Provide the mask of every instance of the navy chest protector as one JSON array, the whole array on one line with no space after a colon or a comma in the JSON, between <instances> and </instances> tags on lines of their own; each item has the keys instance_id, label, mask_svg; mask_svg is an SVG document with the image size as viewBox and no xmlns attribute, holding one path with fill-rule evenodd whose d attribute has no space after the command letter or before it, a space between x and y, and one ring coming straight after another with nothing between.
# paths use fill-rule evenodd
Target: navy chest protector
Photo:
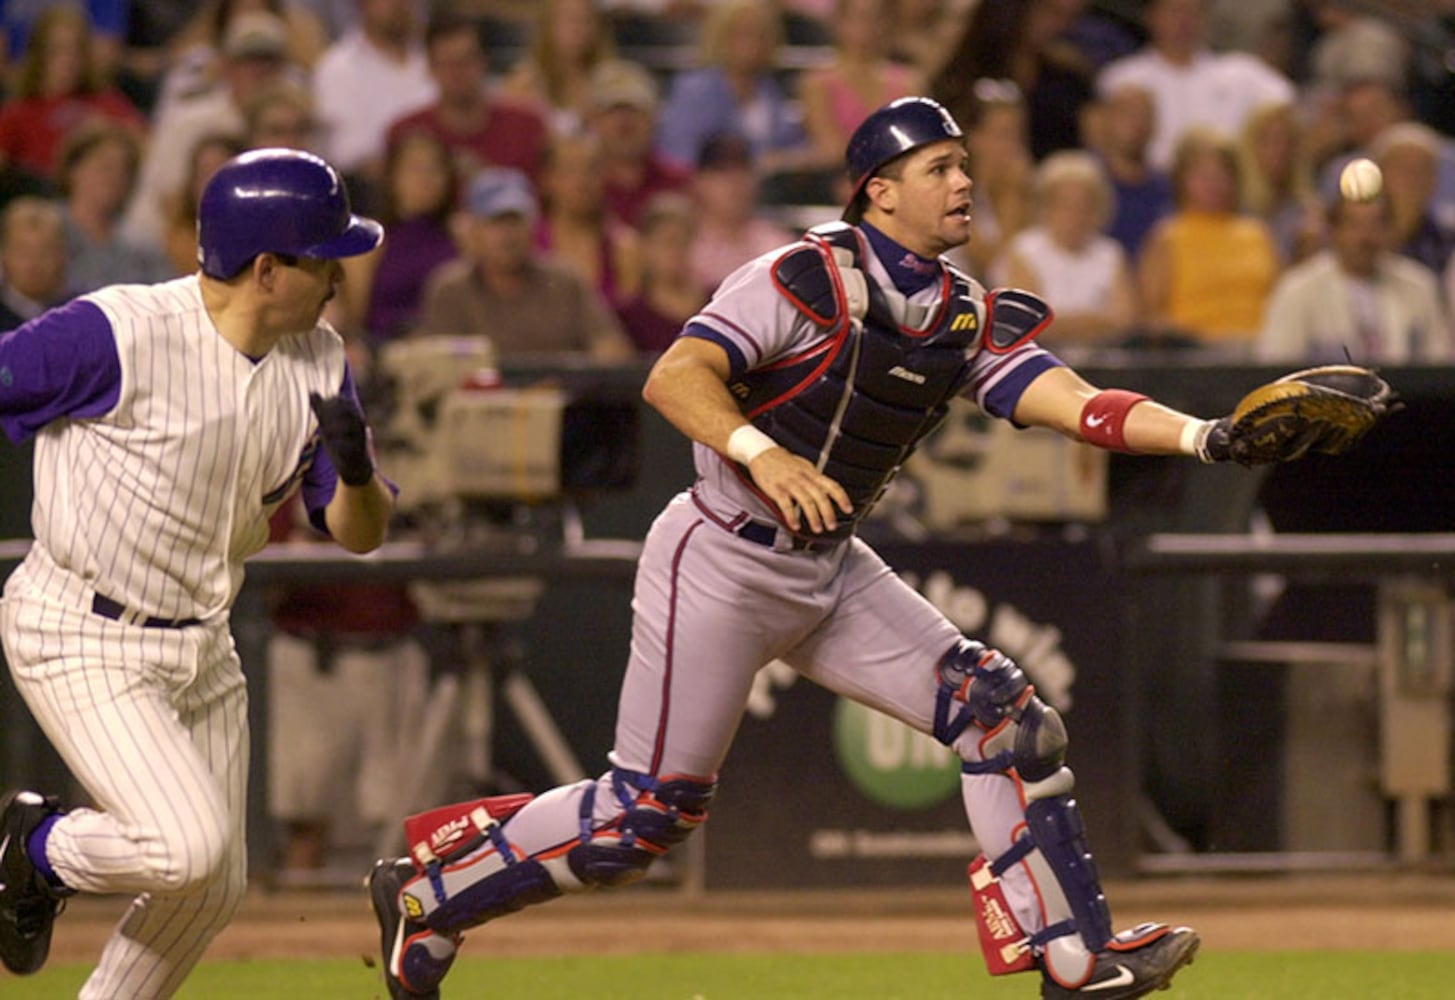
<instances>
[{"instance_id":1,"label":"navy chest protector","mask_svg":"<svg viewBox=\"0 0 1455 1000\"><path fill-rule=\"evenodd\" d=\"M937 299L928 308L908 302L897 292L865 279L862 263L868 249L861 234L851 225L835 223L814 228L775 262L771 276L777 288L807 318L826 333L822 341L799 353L746 373L730 385L746 418L784 447L811 462L845 488L853 504L853 515L840 518L837 529L815 538L848 537L882 494L892 477L919 442L943 420L950 401L968 384L973 357L982 349L1006 354L1035 337L1050 322L1050 308L1033 294L1001 289L978 303L973 280L942 262ZM751 488L751 477L739 467L739 474Z\"/></svg>"}]
</instances>

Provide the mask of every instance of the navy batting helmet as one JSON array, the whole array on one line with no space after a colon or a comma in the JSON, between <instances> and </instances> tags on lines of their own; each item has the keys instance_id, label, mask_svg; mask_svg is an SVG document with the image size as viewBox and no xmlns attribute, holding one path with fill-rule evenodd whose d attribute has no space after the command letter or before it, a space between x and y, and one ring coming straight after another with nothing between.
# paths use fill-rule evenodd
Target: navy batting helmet
<instances>
[{"instance_id":1,"label":"navy batting helmet","mask_svg":"<svg viewBox=\"0 0 1455 1000\"><path fill-rule=\"evenodd\" d=\"M868 181L887 163L919 147L946 140L963 138L963 132L948 111L939 103L929 98L916 96L900 98L876 110L861 123L851 137L846 150L846 161L853 192L843 216L845 221L858 222L864 207L863 191Z\"/></svg>"},{"instance_id":2,"label":"navy batting helmet","mask_svg":"<svg viewBox=\"0 0 1455 1000\"><path fill-rule=\"evenodd\" d=\"M308 258L337 258L362 254L380 245L383 230L379 222L353 214L345 183L335 168L315 155L294 149L257 149L232 158L216 171L200 197L198 231L198 258L204 275L225 280L237 274L258 254L268 252Z\"/></svg>"}]
</instances>

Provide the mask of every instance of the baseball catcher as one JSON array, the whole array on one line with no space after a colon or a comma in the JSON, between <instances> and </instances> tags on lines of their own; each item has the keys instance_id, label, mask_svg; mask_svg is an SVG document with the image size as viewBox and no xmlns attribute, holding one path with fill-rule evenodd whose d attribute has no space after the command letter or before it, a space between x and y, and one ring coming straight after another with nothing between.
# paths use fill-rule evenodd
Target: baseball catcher
<instances>
[{"instance_id":1,"label":"baseball catcher","mask_svg":"<svg viewBox=\"0 0 1455 1000\"><path fill-rule=\"evenodd\" d=\"M694 443L695 481L654 520L636 570L632 636L607 771L534 797L493 797L425 812L406 821L408 856L380 860L368 879L391 998L436 998L467 930L562 895L627 885L705 824L756 673L776 657L811 681L930 735L959 756L964 813L983 853L968 866L976 933L991 974L1027 974L1042 1000L1133 1000L1165 988L1196 955L1201 939L1190 927L1143 921L1118 932L1095 863L1068 759L1069 728L1013 659L969 636L893 571L856 531L905 461L963 397L991 416L1051 430L1110 451L1257 464L1350 448L1390 406L1388 387L1373 374L1349 366L1295 373L1253 393L1226 418L1202 420L1129 390L1094 386L1034 340L1053 321L1051 306L1027 291L987 288L942 257L970 238L973 198L963 131L941 104L908 96L875 111L854 133L845 155L854 192L841 218L742 264L653 365L642 391L645 400ZM762 809L799 809L793 800L774 802L766 789ZM800 765L785 755L785 775Z\"/></svg>"},{"instance_id":2,"label":"baseball catcher","mask_svg":"<svg viewBox=\"0 0 1455 1000\"><path fill-rule=\"evenodd\" d=\"M1398 405L1390 386L1374 372L1354 365L1328 365L1297 371L1254 389L1241 399L1230 416L1203 424L1195 444L1196 454L1205 462L1233 460L1246 466L1293 461L1311 453L1337 455L1352 449L1378 421Z\"/></svg>"}]
</instances>

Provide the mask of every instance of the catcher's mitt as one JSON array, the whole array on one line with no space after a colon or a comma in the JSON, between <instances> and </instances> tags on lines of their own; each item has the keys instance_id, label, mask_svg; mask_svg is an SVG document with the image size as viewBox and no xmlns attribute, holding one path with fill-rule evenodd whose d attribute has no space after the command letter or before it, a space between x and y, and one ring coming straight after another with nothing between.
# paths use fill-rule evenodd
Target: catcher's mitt
<instances>
[{"instance_id":1,"label":"catcher's mitt","mask_svg":"<svg viewBox=\"0 0 1455 1000\"><path fill-rule=\"evenodd\" d=\"M1297 460L1308 453L1339 454L1351 449L1396 403L1391 387L1373 371L1353 365L1328 365L1297 371L1250 391L1238 404L1231 415L1213 423L1197 450L1206 461L1232 460L1247 466Z\"/></svg>"}]
</instances>

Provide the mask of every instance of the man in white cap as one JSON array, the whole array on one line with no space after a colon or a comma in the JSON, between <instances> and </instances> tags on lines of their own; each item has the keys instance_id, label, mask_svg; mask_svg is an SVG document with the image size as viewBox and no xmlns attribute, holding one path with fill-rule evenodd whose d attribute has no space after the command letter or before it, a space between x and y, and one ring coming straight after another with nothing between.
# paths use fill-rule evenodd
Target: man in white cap
<instances>
[{"instance_id":1,"label":"man in white cap","mask_svg":"<svg viewBox=\"0 0 1455 1000\"><path fill-rule=\"evenodd\" d=\"M286 25L278 16L262 11L249 11L233 17L221 42L220 79L216 86L196 96L177 101L156 122L131 201L122 222L122 232L129 240L160 247L167 208L183 187L192 153L200 139L219 132L241 137L245 131L243 108L262 90L288 70Z\"/></svg>"}]
</instances>

